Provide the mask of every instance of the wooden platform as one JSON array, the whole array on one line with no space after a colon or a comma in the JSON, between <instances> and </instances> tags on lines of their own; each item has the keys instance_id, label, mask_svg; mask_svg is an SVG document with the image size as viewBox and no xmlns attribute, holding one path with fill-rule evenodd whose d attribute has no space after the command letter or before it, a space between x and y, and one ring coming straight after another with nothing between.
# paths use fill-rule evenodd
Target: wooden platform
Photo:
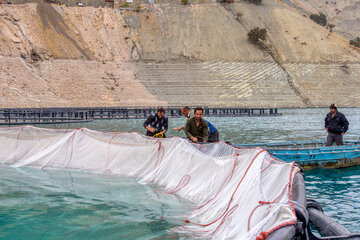
<instances>
[{"instance_id":1,"label":"wooden platform","mask_svg":"<svg viewBox=\"0 0 360 240\"><path fill-rule=\"evenodd\" d=\"M136 119L147 118L149 114L156 112L156 108L149 107L129 108L114 107L110 108L105 108L22 108L0 109L0 125L15 125L38 124L55 124L62 123L87 122L99 119L99 120L112 119ZM278 116L283 115L275 108L208 108L204 107L204 116L228 117L231 116L235 117L248 116ZM182 117L180 107L166 107L165 109L167 117Z\"/></svg>"}]
</instances>

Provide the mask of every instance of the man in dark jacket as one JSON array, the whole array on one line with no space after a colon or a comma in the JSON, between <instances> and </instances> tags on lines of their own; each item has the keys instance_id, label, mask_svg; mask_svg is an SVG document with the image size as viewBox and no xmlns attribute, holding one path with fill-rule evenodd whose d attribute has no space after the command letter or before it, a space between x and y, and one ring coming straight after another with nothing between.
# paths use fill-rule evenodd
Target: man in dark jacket
<instances>
[{"instance_id":1,"label":"man in dark jacket","mask_svg":"<svg viewBox=\"0 0 360 240\"><path fill-rule=\"evenodd\" d=\"M154 137L154 135L159 136L159 134L163 136L161 137L166 137L165 134L165 133L168 129L168 119L165 115L165 110L161 107L157 110L157 114L151 114L144 123L143 125L147 130L147 131L146 135Z\"/></svg>"},{"instance_id":2,"label":"man in dark jacket","mask_svg":"<svg viewBox=\"0 0 360 240\"><path fill-rule=\"evenodd\" d=\"M349 123L346 118L343 114L337 111L337 107L335 104L331 104L330 108L330 112L326 115L325 122L325 128L328 133L326 146L331 146L334 142L335 140L336 145L343 145L343 135L347 132Z\"/></svg>"},{"instance_id":3,"label":"man in dark jacket","mask_svg":"<svg viewBox=\"0 0 360 240\"><path fill-rule=\"evenodd\" d=\"M204 120L207 122L209 129L209 133L208 142L219 142L219 133L217 129L207 120ZM195 116L194 115L191 110L188 106L185 106L181 108L181 111L182 115L188 119L189 119ZM179 131L183 129L185 129L185 127L175 127L174 130L178 130Z\"/></svg>"},{"instance_id":4,"label":"man in dark jacket","mask_svg":"<svg viewBox=\"0 0 360 240\"><path fill-rule=\"evenodd\" d=\"M201 108L196 108L194 111L194 117L191 118L187 120L187 122L185 126L185 133L188 139L189 138L191 141L196 142L207 142L209 137L209 133L208 126L207 122L202 118L203 114L203 109Z\"/></svg>"}]
</instances>

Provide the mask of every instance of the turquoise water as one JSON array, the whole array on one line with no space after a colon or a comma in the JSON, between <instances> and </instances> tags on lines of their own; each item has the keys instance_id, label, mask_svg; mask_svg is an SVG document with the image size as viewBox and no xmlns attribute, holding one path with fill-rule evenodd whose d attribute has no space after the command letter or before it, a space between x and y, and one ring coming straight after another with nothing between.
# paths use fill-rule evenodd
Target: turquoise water
<instances>
[{"instance_id":1,"label":"turquoise water","mask_svg":"<svg viewBox=\"0 0 360 240\"><path fill-rule=\"evenodd\" d=\"M0 239L16 240L21 239L45 239L49 240L65 239L146 239L169 238L169 229L183 224L184 215L190 205L173 195L167 194L155 186L138 184L133 178L123 178L116 176L95 174L65 170L41 170L29 167L19 168L14 168L4 165L0 165Z\"/></svg>"},{"instance_id":2,"label":"turquoise water","mask_svg":"<svg viewBox=\"0 0 360 240\"><path fill-rule=\"evenodd\" d=\"M27 168L16 169L5 166L0 166L0 239L150 239L165 238L169 236L168 232L173 226L181 225L184 218L175 216L184 215L189 211L189 204L183 202L172 195L162 194L156 190L155 186L147 186L136 184L135 179L126 179L113 176L55 170L41 171L37 169ZM319 139L325 139L324 118L329 109L282 109L283 116L277 117L217 117L207 118L219 129L220 139L234 143L247 143ZM350 230L354 232L360 232L360 194L358 190L360 186L360 167L353 167L344 169L332 170L318 169L304 173L308 197L314 199L320 203L326 214L334 218ZM120 132L146 132L142 126L144 119L133 119L131 120L102 120L79 124L44 125L40 127L57 128L77 128L86 127L93 130ZM344 137L345 140L357 140L360 136L360 108L348 108L339 110L344 113L350 122L349 130ZM172 128L184 125L185 118L170 119L168 137L176 136L184 137L184 133L172 130Z\"/></svg>"},{"instance_id":3,"label":"turquoise water","mask_svg":"<svg viewBox=\"0 0 360 240\"><path fill-rule=\"evenodd\" d=\"M360 232L360 191L359 193L360 185L360 166L340 169L316 169L305 173L305 181L307 193L307 197L316 200L321 206L325 214L335 219L350 231L353 232Z\"/></svg>"}]
</instances>

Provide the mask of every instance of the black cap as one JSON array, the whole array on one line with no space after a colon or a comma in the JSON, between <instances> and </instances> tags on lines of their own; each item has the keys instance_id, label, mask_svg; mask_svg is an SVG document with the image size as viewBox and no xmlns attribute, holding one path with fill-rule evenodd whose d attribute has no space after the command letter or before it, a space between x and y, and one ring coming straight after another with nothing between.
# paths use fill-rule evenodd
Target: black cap
<instances>
[{"instance_id":1,"label":"black cap","mask_svg":"<svg viewBox=\"0 0 360 240\"><path fill-rule=\"evenodd\" d=\"M336 104L331 104L329 108L332 109L338 110L337 109L337 108Z\"/></svg>"}]
</instances>

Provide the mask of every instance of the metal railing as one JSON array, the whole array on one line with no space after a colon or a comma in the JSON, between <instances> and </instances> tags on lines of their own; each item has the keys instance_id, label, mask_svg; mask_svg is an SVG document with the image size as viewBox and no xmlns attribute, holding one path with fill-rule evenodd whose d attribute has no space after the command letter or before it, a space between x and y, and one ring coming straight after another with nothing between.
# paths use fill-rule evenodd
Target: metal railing
<instances>
[{"instance_id":1,"label":"metal railing","mask_svg":"<svg viewBox=\"0 0 360 240\"><path fill-rule=\"evenodd\" d=\"M36 124L51 124L77 122L88 122L97 119L105 120L106 119L136 119L147 118L149 114L155 113L158 109L154 107L140 107L134 108L112 107L95 107L93 108L14 108L0 109L0 125L13 125ZM204 107L204 116L215 116L219 117L230 116L236 117L249 116L279 116L281 115L276 108L218 108ZM169 117L182 117L180 107L165 107L165 114Z\"/></svg>"}]
</instances>

